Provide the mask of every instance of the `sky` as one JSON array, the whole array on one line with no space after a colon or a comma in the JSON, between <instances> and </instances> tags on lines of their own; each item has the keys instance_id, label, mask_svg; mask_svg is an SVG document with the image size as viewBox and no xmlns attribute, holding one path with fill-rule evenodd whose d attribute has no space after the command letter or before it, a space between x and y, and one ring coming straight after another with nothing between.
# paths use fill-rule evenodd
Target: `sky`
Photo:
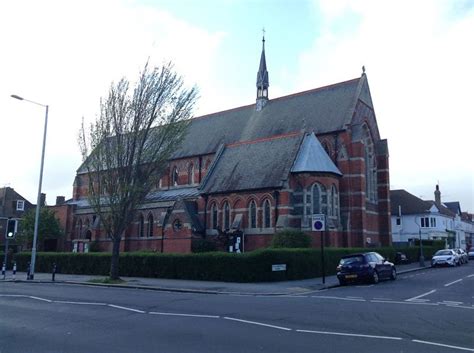
<instances>
[{"instance_id":1,"label":"sky","mask_svg":"<svg viewBox=\"0 0 474 353\"><path fill-rule=\"evenodd\" d=\"M32 203L36 203L45 115L45 107L10 98L12 94L49 106L48 126L42 191L47 194L47 203L53 205L58 194L71 199L75 173L81 162L77 139L82 120L93 121L98 115L100 98L105 97L110 84L124 77L133 81L148 60L153 66L171 61L188 86L198 86L200 96L195 116L255 103L256 91L255 84L261 50L262 27L265 29L265 49L270 82L269 99L360 77L365 66L381 136L388 140L390 156L390 189L403 189L423 199L434 199L435 184L439 184L443 201L460 201L462 211L474 212L474 96L472 87L474 80L474 0L423 1L289 0L174 0L28 1L0 1L0 186L10 186Z\"/></svg>"}]
</instances>

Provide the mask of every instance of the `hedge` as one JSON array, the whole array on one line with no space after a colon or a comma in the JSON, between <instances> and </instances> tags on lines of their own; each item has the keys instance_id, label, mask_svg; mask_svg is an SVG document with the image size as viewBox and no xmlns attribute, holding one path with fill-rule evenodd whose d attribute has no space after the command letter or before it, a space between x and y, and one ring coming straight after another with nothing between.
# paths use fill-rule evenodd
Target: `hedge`
<instances>
[{"instance_id":1,"label":"hedge","mask_svg":"<svg viewBox=\"0 0 474 353\"><path fill-rule=\"evenodd\" d=\"M120 255L120 276L218 281L237 282L255 282L293 280L318 277L322 276L320 249L264 249L242 254L238 254L219 252L188 254L124 253ZM35 272L51 272L53 263L57 263L58 273L97 275L109 275L111 253L90 253L86 254L66 253L40 253L37 256ZM325 253L325 269L326 275L335 274L339 259L344 255L356 252L376 251L393 261L398 248L386 248L326 248ZM17 264L18 271L26 271L31 257L31 253L17 253L14 257ZM415 247L402 249L410 260L415 262L418 258L419 249ZM439 247L424 246L424 256L428 260ZM286 271L271 272L273 264L286 264Z\"/></svg>"}]
</instances>

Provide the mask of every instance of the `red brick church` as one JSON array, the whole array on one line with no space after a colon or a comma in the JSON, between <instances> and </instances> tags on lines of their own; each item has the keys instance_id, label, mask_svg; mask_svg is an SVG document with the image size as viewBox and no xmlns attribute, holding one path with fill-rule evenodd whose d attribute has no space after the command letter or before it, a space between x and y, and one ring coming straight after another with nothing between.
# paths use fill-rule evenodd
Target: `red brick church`
<instances>
[{"instance_id":1,"label":"red brick church","mask_svg":"<svg viewBox=\"0 0 474 353\"><path fill-rule=\"evenodd\" d=\"M160 252L191 252L192 242L204 238L211 241L232 240L225 245L241 251L248 251L267 246L277 231L286 228L302 230L312 236L314 246L319 246L321 233L311 231L312 214L326 214L325 244L331 246L340 247L390 245L390 231L389 169L387 141L380 137L367 79L365 72L358 78L274 99L269 97L269 80L263 43L256 85L256 103L191 119L185 141L169 161L167 172L139 209L135 221L123 236L122 251L134 251L144 249ZM73 198L64 205L72 209L65 250L84 251L92 244L104 250L111 249L111 243L100 229L100 221L88 204L86 175L78 170L73 189Z\"/></svg>"}]
</instances>

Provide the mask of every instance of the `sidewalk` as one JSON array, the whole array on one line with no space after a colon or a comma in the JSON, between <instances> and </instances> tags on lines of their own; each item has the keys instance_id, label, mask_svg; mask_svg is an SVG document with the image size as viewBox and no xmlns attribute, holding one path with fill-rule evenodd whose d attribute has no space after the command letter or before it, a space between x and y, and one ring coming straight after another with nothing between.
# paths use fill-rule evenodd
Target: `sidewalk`
<instances>
[{"instance_id":1,"label":"sidewalk","mask_svg":"<svg viewBox=\"0 0 474 353\"><path fill-rule=\"evenodd\" d=\"M339 285L336 275L327 276L323 285L322 278L277 282L240 283L185 280L153 278L129 277L121 277L125 282L121 284L101 284L88 282L93 279L103 279L105 276L76 275L66 274L56 274L54 282L50 273L36 273L34 281L26 281L26 272L17 272L15 281L13 280L11 271L7 271L6 281L24 282L29 283L61 283L81 285L90 285L106 287L113 287L143 289L163 291L186 292L194 293L213 294L256 295L297 295L320 290L337 286ZM397 271L399 275L406 273L426 269L430 266L420 268L418 262L406 265L397 265Z\"/></svg>"}]
</instances>

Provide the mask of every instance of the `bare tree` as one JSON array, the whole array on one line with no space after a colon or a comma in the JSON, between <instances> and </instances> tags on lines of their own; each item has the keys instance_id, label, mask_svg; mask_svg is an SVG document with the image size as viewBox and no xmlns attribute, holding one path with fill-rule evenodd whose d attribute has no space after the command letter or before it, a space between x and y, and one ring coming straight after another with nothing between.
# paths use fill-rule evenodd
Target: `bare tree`
<instances>
[{"instance_id":1,"label":"bare tree","mask_svg":"<svg viewBox=\"0 0 474 353\"><path fill-rule=\"evenodd\" d=\"M83 159L83 164L80 169L84 174L88 183L88 200L95 213L99 216L102 227L113 244L110 272L111 279L119 279L119 262L120 244L124 232L134 219L137 207L144 202L147 195L158 182L166 167L168 160L184 138L189 120L197 98L197 91L195 87L188 89L184 88L182 78L174 72L173 67L171 63L150 69L147 63L131 93L129 80L123 78L116 84L112 83L107 97L101 101L100 117L86 129L83 122L79 135L79 143Z\"/></svg>"}]
</instances>

